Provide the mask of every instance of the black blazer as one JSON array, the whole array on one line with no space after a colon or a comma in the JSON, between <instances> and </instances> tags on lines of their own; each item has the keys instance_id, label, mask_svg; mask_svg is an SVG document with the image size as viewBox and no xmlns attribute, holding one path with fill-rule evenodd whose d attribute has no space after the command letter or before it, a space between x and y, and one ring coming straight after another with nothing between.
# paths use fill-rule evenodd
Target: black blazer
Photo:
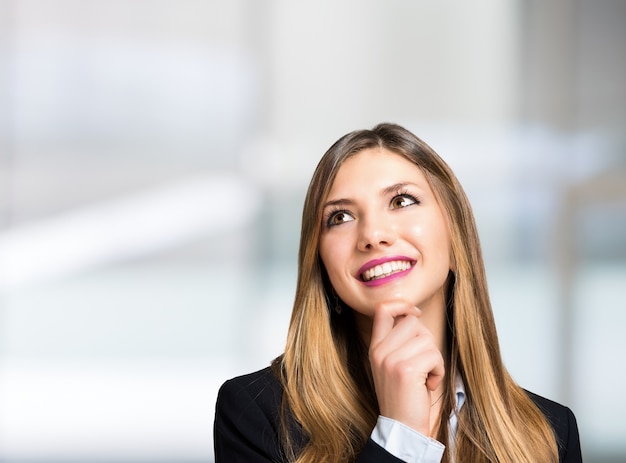
<instances>
[{"instance_id":1,"label":"black blazer","mask_svg":"<svg viewBox=\"0 0 626 463\"><path fill-rule=\"evenodd\" d=\"M282 385L269 367L260 371L232 379L223 384L218 394L214 426L215 463L282 463L286 461L281 453L278 439L279 417L282 395ZM554 429L557 437L559 449L559 462L564 463L578 463L582 461L577 424L574 415L570 409L557 403L531 393L530 397L544 413ZM370 439L357 459L357 463L397 463L403 461L390 454Z\"/></svg>"}]
</instances>

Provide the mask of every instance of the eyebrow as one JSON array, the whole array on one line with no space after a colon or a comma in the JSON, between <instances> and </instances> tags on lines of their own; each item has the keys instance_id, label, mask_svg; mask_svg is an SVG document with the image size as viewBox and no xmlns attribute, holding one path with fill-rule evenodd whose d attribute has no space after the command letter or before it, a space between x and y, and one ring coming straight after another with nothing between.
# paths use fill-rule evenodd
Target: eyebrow
<instances>
[{"instance_id":1,"label":"eyebrow","mask_svg":"<svg viewBox=\"0 0 626 463\"><path fill-rule=\"evenodd\" d=\"M327 202L323 205L323 209L324 209L330 206L346 205L350 205L354 204L354 201L349 199L339 199L335 200L332 200Z\"/></svg>"},{"instance_id":2,"label":"eyebrow","mask_svg":"<svg viewBox=\"0 0 626 463\"><path fill-rule=\"evenodd\" d=\"M400 182L389 186L385 188L381 191L381 195L384 196L391 194L396 193L400 190L408 186L412 186L418 188L420 188L418 184L411 182Z\"/></svg>"},{"instance_id":3,"label":"eyebrow","mask_svg":"<svg viewBox=\"0 0 626 463\"><path fill-rule=\"evenodd\" d=\"M385 196L396 193L400 190L408 186L412 186L417 188L421 188L418 184L411 182L400 182L386 187L381 190L380 195ZM345 198L342 198L334 200L328 201L324 204L322 210L330 206L341 206L350 205L354 204L354 200Z\"/></svg>"}]
</instances>

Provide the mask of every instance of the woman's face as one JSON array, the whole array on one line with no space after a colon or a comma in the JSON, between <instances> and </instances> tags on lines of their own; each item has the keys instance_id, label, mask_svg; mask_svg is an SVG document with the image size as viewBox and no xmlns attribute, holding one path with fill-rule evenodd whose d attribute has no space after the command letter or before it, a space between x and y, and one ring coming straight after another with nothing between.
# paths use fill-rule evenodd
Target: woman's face
<instances>
[{"instance_id":1,"label":"woman's face","mask_svg":"<svg viewBox=\"0 0 626 463\"><path fill-rule=\"evenodd\" d=\"M373 148L362 151L345 161L339 170L323 208L323 220L320 241L320 255L334 289L341 299L359 314L372 317L377 303L394 300L403 300L416 306L425 313L435 310L444 310L444 286L450 267L450 240L446 220L428 182L420 169L404 157L384 149Z\"/></svg>"}]
</instances>

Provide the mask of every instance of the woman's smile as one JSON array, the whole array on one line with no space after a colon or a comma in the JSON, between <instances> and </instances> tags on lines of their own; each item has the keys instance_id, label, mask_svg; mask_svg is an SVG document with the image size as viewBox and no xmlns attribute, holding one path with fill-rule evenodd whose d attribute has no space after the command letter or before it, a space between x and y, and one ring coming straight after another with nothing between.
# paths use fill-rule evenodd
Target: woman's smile
<instances>
[{"instance_id":1,"label":"woman's smile","mask_svg":"<svg viewBox=\"0 0 626 463\"><path fill-rule=\"evenodd\" d=\"M415 262L414 260L404 257L390 257L388 258L376 259L368 262L361 268L358 274L361 280L368 286L376 286L384 284L393 279L405 276L411 269Z\"/></svg>"}]
</instances>

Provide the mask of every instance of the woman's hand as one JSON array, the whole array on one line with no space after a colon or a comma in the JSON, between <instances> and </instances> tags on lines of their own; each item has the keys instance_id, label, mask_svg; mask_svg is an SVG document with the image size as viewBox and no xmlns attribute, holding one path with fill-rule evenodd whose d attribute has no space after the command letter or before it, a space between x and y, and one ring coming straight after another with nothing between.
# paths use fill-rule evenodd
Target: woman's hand
<instances>
[{"instance_id":1,"label":"woman's hand","mask_svg":"<svg viewBox=\"0 0 626 463\"><path fill-rule=\"evenodd\" d=\"M404 301L394 301L380 304L375 309L369 353L377 397L381 415L398 421L427 436L431 434L431 416L432 402L431 393L437 389L445 374L443 357L432 334L420 319L422 311Z\"/></svg>"}]
</instances>

